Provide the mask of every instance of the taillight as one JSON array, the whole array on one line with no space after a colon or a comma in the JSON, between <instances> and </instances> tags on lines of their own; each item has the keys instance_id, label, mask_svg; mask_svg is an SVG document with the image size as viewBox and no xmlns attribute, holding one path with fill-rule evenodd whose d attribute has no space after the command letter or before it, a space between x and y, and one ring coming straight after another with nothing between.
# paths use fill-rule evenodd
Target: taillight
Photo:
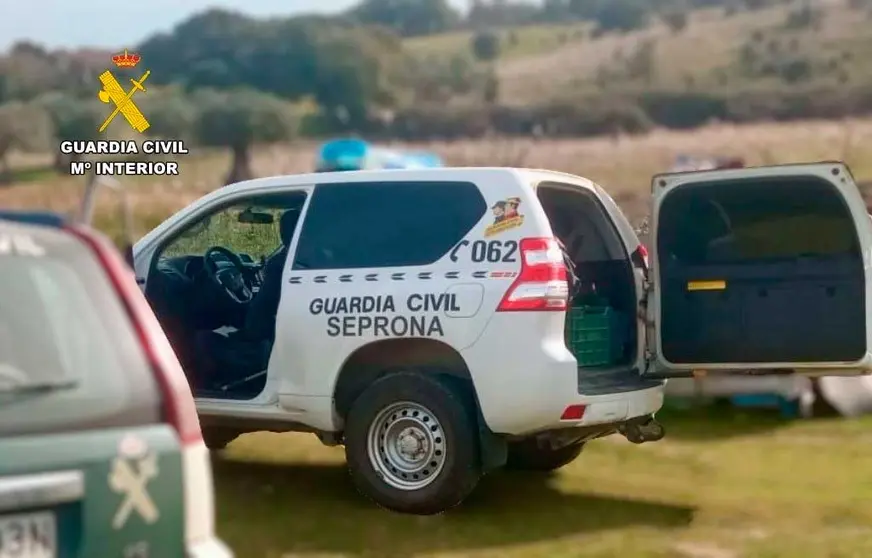
<instances>
[{"instance_id":1,"label":"taillight","mask_svg":"<svg viewBox=\"0 0 872 558\"><path fill-rule=\"evenodd\" d=\"M196 408L188 382L180 364L168 340L135 281L134 274L109 242L85 229L76 227L66 229L92 248L109 277L127 311L136 330L147 358L155 372L165 400L165 409L166 419L176 430L183 444L201 442L202 434Z\"/></svg>"},{"instance_id":2,"label":"taillight","mask_svg":"<svg viewBox=\"0 0 872 558\"><path fill-rule=\"evenodd\" d=\"M565 311L568 303L568 289L567 274L562 251L554 238L523 238L519 244L521 259L521 269L517 278L508 289L497 308L498 312L515 311Z\"/></svg>"},{"instance_id":3,"label":"taillight","mask_svg":"<svg viewBox=\"0 0 872 558\"><path fill-rule=\"evenodd\" d=\"M581 420L584 416L586 409L586 405L574 404L566 407L561 416L559 420L567 420L574 421Z\"/></svg>"},{"instance_id":4,"label":"taillight","mask_svg":"<svg viewBox=\"0 0 872 558\"><path fill-rule=\"evenodd\" d=\"M637 266L647 270L649 266L648 250L644 245L640 244L634 252L632 256L633 263Z\"/></svg>"}]
</instances>

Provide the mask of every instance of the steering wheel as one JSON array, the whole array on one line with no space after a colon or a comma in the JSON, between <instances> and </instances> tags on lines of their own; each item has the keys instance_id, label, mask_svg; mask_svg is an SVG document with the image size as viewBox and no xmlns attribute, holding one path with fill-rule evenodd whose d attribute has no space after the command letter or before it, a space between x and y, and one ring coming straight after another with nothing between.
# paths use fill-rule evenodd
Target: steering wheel
<instances>
[{"instance_id":1,"label":"steering wheel","mask_svg":"<svg viewBox=\"0 0 872 558\"><path fill-rule=\"evenodd\" d=\"M220 289L226 295L234 302L240 304L246 304L251 301L254 295L251 286L247 280L244 271L245 267L240 257L229 249L219 246L214 246L207 249L204 255L204 267L209 277ZM221 267L218 262L223 261L231 263L232 267Z\"/></svg>"}]
</instances>

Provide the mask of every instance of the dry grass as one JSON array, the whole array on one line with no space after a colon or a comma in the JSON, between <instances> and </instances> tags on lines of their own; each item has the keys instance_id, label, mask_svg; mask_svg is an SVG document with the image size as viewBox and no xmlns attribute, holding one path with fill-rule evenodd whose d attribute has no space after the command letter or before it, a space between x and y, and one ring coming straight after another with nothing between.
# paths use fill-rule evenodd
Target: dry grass
<instances>
[{"instance_id":1,"label":"dry grass","mask_svg":"<svg viewBox=\"0 0 872 558\"><path fill-rule=\"evenodd\" d=\"M646 214L650 175L667 169L677 154L743 156L750 165L825 160L845 160L853 169L858 179L872 180L872 119L841 122L806 122L785 124L715 125L687 132L658 130L646 135L610 138L604 137L572 140L498 139L419 144L413 147L436 151L454 166L522 166L555 169L589 177L607 188L635 222ZM197 197L219 186L229 164L229 155L197 149L190 157L181 160L181 176L173 179L157 178L126 179L135 211L136 227L141 234ZM0 191L0 206L42 208L63 211L75 209L79 203L84 183L82 178L43 175L38 179L13 185ZM314 159L314 144L297 144L257 148L254 158L254 170L260 175L288 174L310 170ZM100 198L97 210L97 224L112 234L118 233L118 201L108 194Z\"/></svg>"},{"instance_id":2,"label":"dry grass","mask_svg":"<svg viewBox=\"0 0 872 558\"><path fill-rule=\"evenodd\" d=\"M682 88L686 77L692 76L696 88L725 87L718 75L723 70L729 77L726 87L748 84L748 78L736 69L739 50L757 33L762 37L758 50L773 52L771 42L777 42L775 51L803 53L816 64L826 64L830 58L840 58L845 50L853 55L850 61L842 59L843 68L855 82L867 79L872 71L872 59L863 55L872 45L872 38L868 32L868 19L863 12L848 9L846 0L816 0L815 4L827 10L821 28L788 30L783 25L790 10L795 9L797 3L753 11L741 11L726 17L722 9L697 10L683 31L675 33L656 20L645 29L622 34L612 33L590 39L590 28L580 24L554 25L532 25L515 29L513 42L508 40L508 31L502 31L502 50L497 66L500 83L500 98L503 103L523 105L592 87L600 68L615 70L645 41L653 40L653 56L654 79L647 85L671 89ZM445 56L470 50L471 32L457 32L409 39L405 43L411 53L421 56ZM774 78L758 78L753 79L755 85L784 85Z\"/></svg>"},{"instance_id":3,"label":"dry grass","mask_svg":"<svg viewBox=\"0 0 872 558\"><path fill-rule=\"evenodd\" d=\"M544 54L559 48L572 41L582 41L592 26L584 23L573 23L564 25L558 24L530 25L516 28L499 30L501 41L500 59L505 61ZM471 44L473 33L468 30L449 33L409 38L404 41L404 45L410 53L419 56L449 56L471 52Z\"/></svg>"},{"instance_id":4,"label":"dry grass","mask_svg":"<svg viewBox=\"0 0 872 558\"><path fill-rule=\"evenodd\" d=\"M782 22L786 13L784 6L752 13L740 13L731 17L724 17L721 10L703 10L694 14L685 30L676 35L664 25L655 23L645 29L624 34L609 34L594 40L572 43L539 55L507 60L500 65L501 95L505 100L522 104L549 94L568 85L593 79L600 66L612 67L619 64L645 41L655 40L655 63L658 85L675 87L684 74L692 73L700 83L711 78L706 75L714 68L727 66L740 46L757 30L770 30Z\"/></svg>"}]
</instances>

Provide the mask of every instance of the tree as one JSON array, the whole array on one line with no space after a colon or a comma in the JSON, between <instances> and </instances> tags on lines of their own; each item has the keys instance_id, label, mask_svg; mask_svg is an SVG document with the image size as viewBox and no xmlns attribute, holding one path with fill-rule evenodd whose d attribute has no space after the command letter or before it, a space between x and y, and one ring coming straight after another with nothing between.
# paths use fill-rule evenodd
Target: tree
<instances>
[{"instance_id":1,"label":"tree","mask_svg":"<svg viewBox=\"0 0 872 558\"><path fill-rule=\"evenodd\" d=\"M258 39L257 21L235 12L219 9L212 9L191 17L178 25L171 32L152 36L136 48L153 72L149 82L155 85L179 82L190 88L205 87L232 87L240 85L245 73L244 54L249 52Z\"/></svg>"},{"instance_id":2,"label":"tree","mask_svg":"<svg viewBox=\"0 0 872 558\"><path fill-rule=\"evenodd\" d=\"M226 180L227 184L249 179L254 176L251 167L251 148L257 143L275 142L288 139L294 135L296 128L291 111L287 104L272 96L250 90L217 91L208 90L197 92L193 103L200 109L194 121L194 135L200 145L230 148L232 155L232 164Z\"/></svg>"},{"instance_id":3,"label":"tree","mask_svg":"<svg viewBox=\"0 0 872 558\"><path fill-rule=\"evenodd\" d=\"M499 82L498 77L495 72L492 71L487 74L484 86L483 93L484 100L486 104L491 105L495 104L499 97Z\"/></svg>"},{"instance_id":4,"label":"tree","mask_svg":"<svg viewBox=\"0 0 872 558\"><path fill-rule=\"evenodd\" d=\"M197 110L191 98L178 88L171 87L160 90L153 88L148 93L138 104L149 120L150 126L145 133L150 136L175 139L192 140L193 129L197 114Z\"/></svg>"},{"instance_id":5,"label":"tree","mask_svg":"<svg viewBox=\"0 0 872 558\"><path fill-rule=\"evenodd\" d=\"M508 27L528 24L542 19L544 7L528 1L508 0L473 0L466 16L466 25L473 28L490 27Z\"/></svg>"},{"instance_id":6,"label":"tree","mask_svg":"<svg viewBox=\"0 0 872 558\"><path fill-rule=\"evenodd\" d=\"M657 73L656 60L656 44L654 40L649 39L640 43L632 54L626 59L626 72L631 79L639 79L648 85L652 82Z\"/></svg>"},{"instance_id":7,"label":"tree","mask_svg":"<svg viewBox=\"0 0 872 558\"><path fill-rule=\"evenodd\" d=\"M169 34L156 36L145 42L140 49L143 58L147 57L158 83L176 82L189 91L204 88L230 90L241 87L251 88L292 100L314 97L326 114L345 112L350 116L342 121L342 126L360 127L366 123L367 108L391 101L392 71L400 68L402 45L395 35L376 28L370 28L334 18L310 16L258 21L226 10L212 10L184 22Z\"/></svg>"},{"instance_id":8,"label":"tree","mask_svg":"<svg viewBox=\"0 0 872 558\"><path fill-rule=\"evenodd\" d=\"M25 100L34 98L39 94L53 89L58 85L57 81L58 77L48 52L38 45L27 42L19 42L14 45L0 63L0 69L4 76L3 96L0 100Z\"/></svg>"},{"instance_id":9,"label":"tree","mask_svg":"<svg viewBox=\"0 0 872 558\"><path fill-rule=\"evenodd\" d=\"M647 27L651 13L651 8L649 0L598 0L594 17L602 31L628 31Z\"/></svg>"},{"instance_id":10,"label":"tree","mask_svg":"<svg viewBox=\"0 0 872 558\"><path fill-rule=\"evenodd\" d=\"M542 21L551 22L561 22L566 21L567 17L572 16L572 11L570 8L570 0L543 0L540 12L540 17Z\"/></svg>"},{"instance_id":11,"label":"tree","mask_svg":"<svg viewBox=\"0 0 872 558\"><path fill-rule=\"evenodd\" d=\"M808 60L801 57L784 60L779 66L779 73L782 79L786 82L792 84L809 79L812 75L813 71L812 65Z\"/></svg>"},{"instance_id":12,"label":"tree","mask_svg":"<svg viewBox=\"0 0 872 558\"><path fill-rule=\"evenodd\" d=\"M819 27L823 20L825 15L824 11L819 8L814 6L807 0L796 9L788 13L784 25L788 29L820 28Z\"/></svg>"},{"instance_id":13,"label":"tree","mask_svg":"<svg viewBox=\"0 0 872 558\"><path fill-rule=\"evenodd\" d=\"M53 127L54 137L59 143L65 141L86 141L99 139L99 127L102 120L95 102L82 101L67 94L57 93L45 96L39 102L46 112L51 121ZM68 171L70 163L80 159L80 155L76 154L65 155L58 150L55 155L54 166L58 172Z\"/></svg>"},{"instance_id":14,"label":"tree","mask_svg":"<svg viewBox=\"0 0 872 558\"><path fill-rule=\"evenodd\" d=\"M685 29L688 23L688 12L676 9L665 12L660 17L673 33L679 33Z\"/></svg>"},{"instance_id":15,"label":"tree","mask_svg":"<svg viewBox=\"0 0 872 558\"><path fill-rule=\"evenodd\" d=\"M739 50L737 58L739 66L743 73L747 76L755 76L758 70L761 56L756 48L754 43L746 42Z\"/></svg>"},{"instance_id":16,"label":"tree","mask_svg":"<svg viewBox=\"0 0 872 558\"><path fill-rule=\"evenodd\" d=\"M51 131L51 122L45 110L33 103L12 102L0 106L0 183L7 182L11 177L11 171L8 161L8 155L15 148L25 151L44 151L50 143Z\"/></svg>"},{"instance_id":17,"label":"tree","mask_svg":"<svg viewBox=\"0 0 872 558\"><path fill-rule=\"evenodd\" d=\"M403 63L402 48L395 36L376 33L361 27L347 27L327 26L319 32L312 47L313 52L311 77L308 85L328 122L337 132L356 131L365 131L369 125L371 111L392 106L395 102L395 90Z\"/></svg>"},{"instance_id":18,"label":"tree","mask_svg":"<svg viewBox=\"0 0 872 558\"><path fill-rule=\"evenodd\" d=\"M412 36L433 34L443 32L455 27L460 21L460 16L446 0L363 0L360 4L350 10L348 15L354 20L364 24L373 25L380 25L393 30L403 36Z\"/></svg>"},{"instance_id":19,"label":"tree","mask_svg":"<svg viewBox=\"0 0 872 558\"><path fill-rule=\"evenodd\" d=\"M104 70L110 59L110 54L97 51L58 51L50 52L40 45L29 42L19 42L14 45L5 56L0 56L0 102L11 100L31 100L46 92L59 91L93 94L96 76Z\"/></svg>"},{"instance_id":20,"label":"tree","mask_svg":"<svg viewBox=\"0 0 872 558\"><path fill-rule=\"evenodd\" d=\"M598 33L613 31L626 31L643 28L648 24L653 8L650 0L568 0L567 9L571 15L584 20L596 21Z\"/></svg>"},{"instance_id":21,"label":"tree","mask_svg":"<svg viewBox=\"0 0 872 558\"><path fill-rule=\"evenodd\" d=\"M477 59L484 62L490 62L499 57L501 48L500 37L497 33L490 31L485 31L474 34L471 41L472 52Z\"/></svg>"}]
</instances>

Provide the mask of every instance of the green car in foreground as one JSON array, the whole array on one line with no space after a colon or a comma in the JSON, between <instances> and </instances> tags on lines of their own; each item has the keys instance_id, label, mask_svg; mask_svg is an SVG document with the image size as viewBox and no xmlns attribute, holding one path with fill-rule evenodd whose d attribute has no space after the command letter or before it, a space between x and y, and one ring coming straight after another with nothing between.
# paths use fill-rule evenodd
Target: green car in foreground
<instances>
[{"instance_id":1,"label":"green car in foreground","mask_svg":"<svg viewBox=\"0 0 872 558\"><path fill-rule=\"evenodd\" d=\"M82 228L70 227L50 215L0 212L0 558L231 558L231 551L214 535L214 501L211 466L203 440L191 392L177 360L124 261L106 239Z\"/></svg>"}]
</instances>

